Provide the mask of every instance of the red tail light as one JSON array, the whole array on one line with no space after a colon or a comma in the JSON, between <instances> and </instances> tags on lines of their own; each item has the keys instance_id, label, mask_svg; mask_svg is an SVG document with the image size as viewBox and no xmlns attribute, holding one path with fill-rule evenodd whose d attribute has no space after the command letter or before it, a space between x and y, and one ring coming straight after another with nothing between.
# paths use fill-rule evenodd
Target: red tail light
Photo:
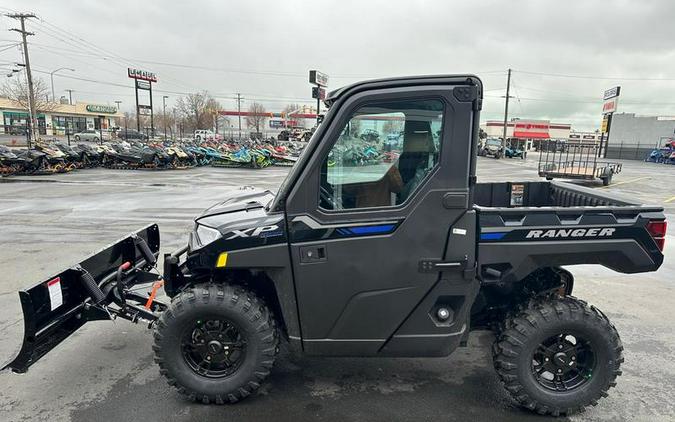
<instances>
[{"instance_id":1,"label":"red tail light","mask_svg":"<svg viewBox=\"0 0 675 422\"><path fill-rule=\"evenodd\" d=\"M658 246L659 250L663 251L665 246L665 239L667 228L667 222L663 220L653 220L648 222L646 227L648 231Z\"/></svg>"}]
</instances>

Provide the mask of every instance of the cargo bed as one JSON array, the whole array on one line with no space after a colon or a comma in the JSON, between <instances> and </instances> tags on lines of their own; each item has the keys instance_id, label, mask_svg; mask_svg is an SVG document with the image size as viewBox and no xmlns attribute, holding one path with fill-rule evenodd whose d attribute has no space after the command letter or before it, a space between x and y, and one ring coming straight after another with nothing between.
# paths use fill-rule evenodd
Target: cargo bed
<instances>
[{"instance_id":1,"label":"cargo bed","mask_svg":"<svg viewBox=\"0 0 675 422\"><path fill-rule=\"evenodd\" d=\"M478 212L479 238L478 252L480 265L485 279L496 278L500 281L521 279L535 269L545 265L599 264L620 272L629 273L656 270L664 258L649 230L649 224L665 220L662 207L643 205L588 188L557 182L508 182L503 183L480 183L475 186L474 195L475 208Z\"/></svg>"}]
</instances>

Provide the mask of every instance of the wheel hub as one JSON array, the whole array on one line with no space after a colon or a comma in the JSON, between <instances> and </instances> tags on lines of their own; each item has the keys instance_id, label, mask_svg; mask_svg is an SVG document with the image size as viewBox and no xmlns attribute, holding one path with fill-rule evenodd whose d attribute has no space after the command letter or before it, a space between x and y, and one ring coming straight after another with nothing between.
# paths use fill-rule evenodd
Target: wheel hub
<instances>
[{"instance_id":1,"label":"wheel hub","mask_svg":"<svg viewBox=\"0 0 675 422\"><path fill-rule=\"evenodd\" d=\"M246 341L238 327L229 321L221 320L198 320L193 327L186 329L181 346L184 359L188 366L198 374L210 378L218 378L230 376L238 370L245 357L246 351Z\"/></svg>"},{"instance_id":2,"label":"wheel hub","mask_svg":"<svg viewBox=\"0 0 675 422\"><path fill-rule=\"evenodd\" d=\"M579 387L590 379L595 365L595 357L589 342L580 337L565 333L545 339L535 351L532 362L532 373L539 384L548 389L559 391L567 391Z\"/></svg>"},{"instance_id":3,"label":"wheel hub","mask_svg":"<svg viewBox=\"0 0 675 422\"><path fill-rule=\"evenodd\" d=\"M553 360L554 364L565 371L567 369L574 364L574 361L567 354L562 352L559 352L554 355Z\"/></svg>"},{"instance_id":4,"label":"wheel hub","mask_svg":"<svg viewBox=\"0 0 675 422\"><path fill-rule=\"evenodd\" d=\"M221 343L215 340L213 340L208 343L208 350L209 354L213 355L221 353L223 351L223 347Z\"/></svg>"}]
</instances>

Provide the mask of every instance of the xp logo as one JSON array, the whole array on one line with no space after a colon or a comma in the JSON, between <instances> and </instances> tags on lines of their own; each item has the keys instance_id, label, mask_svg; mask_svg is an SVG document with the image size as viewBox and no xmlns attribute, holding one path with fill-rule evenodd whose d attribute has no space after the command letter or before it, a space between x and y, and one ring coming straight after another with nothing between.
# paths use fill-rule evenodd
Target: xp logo
<instances>
[{"instance_id":1,"label":"xp logo","mask_svg":"<svg viewBox=\"0 0 675 422\"><path fill-rule=\"evenodd\" d=\"M614 228L579 228L575 229L530 230L525 237L529 239L550 238L563 238L596 237L608 237L613 235L616 229Z\"/></svg>"},{"instance_id":2,"label":"xp logo","mask_svg":"<svg viewBox=\"0 0 675 422\"><path fill-rule=\"evenodd\" d=\"M231 236L225 239L228 240L238 238L261 237L269 237L278 236L283 233L279 230L279 225L271 225L267 226L254 227L240 230L233 230Z\"/></svg>"}]
</instances>

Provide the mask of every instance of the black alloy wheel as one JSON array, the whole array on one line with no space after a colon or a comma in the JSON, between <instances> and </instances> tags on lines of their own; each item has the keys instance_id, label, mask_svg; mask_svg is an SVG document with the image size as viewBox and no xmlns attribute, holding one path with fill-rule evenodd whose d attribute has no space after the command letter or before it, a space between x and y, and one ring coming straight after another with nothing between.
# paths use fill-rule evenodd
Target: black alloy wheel
<instances>
[{"instance_id":1,"label":"black alloy wheel","mask_svg":"<svg viewBox=\"0 0 675 422\"><path fill-rule=\"evenodd\" d=\"M238 370L245 358L247 342L238 327L230 321L219 319L200 320L195 321L194 326L187 329L183 337L181 345L183 356L188 366L196 373L208 378L223 378L231 375Z\"/></svg>"}]
</instances>

